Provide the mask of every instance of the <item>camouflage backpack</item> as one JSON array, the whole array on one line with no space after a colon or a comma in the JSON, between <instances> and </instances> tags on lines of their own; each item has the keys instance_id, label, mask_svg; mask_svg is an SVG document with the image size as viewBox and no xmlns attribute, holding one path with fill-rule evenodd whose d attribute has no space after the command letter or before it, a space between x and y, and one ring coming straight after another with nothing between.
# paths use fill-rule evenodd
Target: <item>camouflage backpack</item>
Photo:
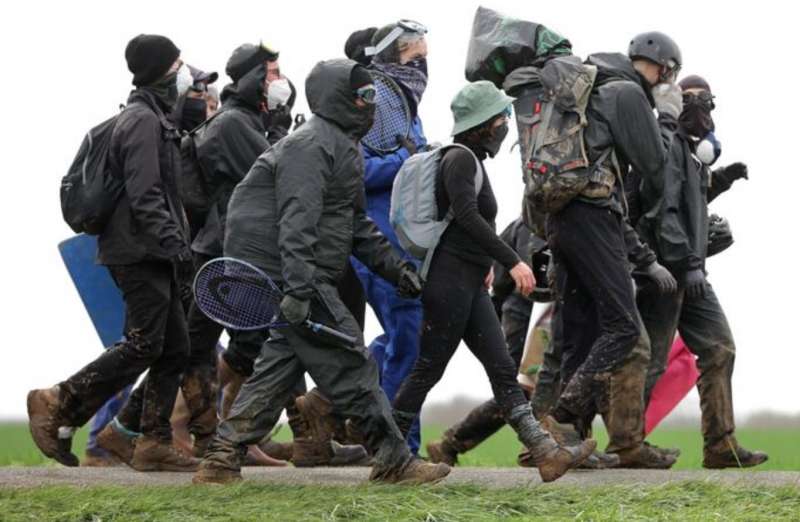
<instances>
[{"instance_id":1,"label":"camouflage backpack","mask_svg":"<svg viewBox=\"0 0 800 522\"><path fill-rule=\"evenodd\" d=\"M577 56L564 56L552 59L543 66L540 72L542 91L540 98L534 102L533 114L527 118L528 132L520 132L520 144L522 148L525 183L525 205L540 213L556 213L577 195L593 198L606 197L610 194L615 182L616 158L611 147L592 165L587 158L584 131L587 125L586 110L597 73L596 66L583 64ZM615 169L607 165L609 158Z\"/></svg>"}]
</instances>

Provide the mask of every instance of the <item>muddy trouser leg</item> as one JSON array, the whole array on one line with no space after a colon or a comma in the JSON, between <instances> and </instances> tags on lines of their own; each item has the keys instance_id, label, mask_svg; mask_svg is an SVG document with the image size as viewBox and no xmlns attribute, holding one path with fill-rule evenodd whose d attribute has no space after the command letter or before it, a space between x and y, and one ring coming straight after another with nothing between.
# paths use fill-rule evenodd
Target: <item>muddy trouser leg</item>
<instances>
[{"instance_id":1,"label":"muddy trouser leg","mask_svg":"<svg viewBox=\"0 0 800 522\"><path fill-rule=\"evenodd\" d=\"M640 291L637 297L637 303L643 323L650 339L650 360L647 372L644 397L645 405L649 404L653 389L666 369L668 357L678 327L678 323L684 298L684 290L680 289L674 294L662 294L652 287L647 287Z\"/></svg>"},{"instance_id":2,"label":"muddy trouser leg","mask_svg":"<svg viewBox=\"0 0 800 522\"><path fill-rule=\"evenodd\" d=\"M263 344L261 354L257 359L252 374L242 387L232 406L228 417L219 423L215 437L206 453L205 460L213 466L232 469L238 469L241 464L240 458L244 455L246 446L260 442L273 428L278 421L281 412L293 393L298 381L303 378L304 368L296 352L297 345L282 335L289 330L285 329L280 331L275 331L269 340Z\"/></svg>"},{"instance_id":3,"label":"muddy trouser leg","mask_svg":"<svg viewBox=\"0 0 800 522\"><path fill-rule=\"evenodd\" d=\"M535 414L539 418L549 413L560 395L561 383L561 371L563 338L560 308L557 301L553 305L553 312L551 320L551 336L543 357L543 362L537 376L536 386L530 401Z\"/></svg>"},{"instance_id":4,"label":"muddy trouser leg","mask_svg":"<svg viewBox=\"0 0 800 522\"><path fill-rule=\"evenodd\" d=\"M559 260L558 264L564 264L574 291L581 293L594 310L594 318L599 335L594 340L585 359L566 384L554 411L556 419L560 422L586 421L587 417L597 409L594 398L608 394L608 374L622 365L640 339L642 329L635 301L634 291L629 270L623 232L622 216L610 210L574 200L557 214L552 215L549 224L550 244ZM644 383L642 379L639 399L626 414L643 417L643 389ZM565 298L562 311L565 319L571 314L571 301Z\"/></svg>"},{"instance_id":5,"label":"muddy trouser leg","mask_svg":"<svg viewBox=\"0 0 800 522\"><path fill-rule=\"evenodd\" d=\"M498 431L506 424L506 417L503 409L496 400L492 398L472 410L464 419L447 430L444 435L444 439L459 453L463 453L474 448ZM531 315L532 305L529 301L510 304L507 299L503 306L502 327L509 353L516 367L520 364Z\"/></svg>"},{"instance_id":6,"label":"muddy trouser leg","mask_svg":"<svg viewBox=\"0 0 800 522\"><path fill-rule=\"evenodd\" d=\"M704 443L706 447L712 446L725 437L733 434L735 428L732 401L732 377L735 359L735 345L730 328L723 310L712 287L708 284L705 296L693 299L686 297L683 302L678 328L682 338L691 352L697 356L697 364L700 374L697 384L700 397Z\"/></svg>"},{"instance_id":7,"label":"muddy trouser leg","mask_svg":"<svg viewBox=\"0 0 800 522\"><path fill-rule=\"evenodd\" d=\"M164 262L146 262L130 265L110 267L110 271L123 296L126 306L126 341L118 344L61 384L64 394L66 420L77 427L83 425L106 400L126 386L134 382L145 370L150 369L147 388L143 389L144 404L136 411L142 416L141 431L163 438L171 438L169 420L177 391L179 376L183 370L188 352L188 338L185 319L171 265Z\"/></svg>"}]
</instances>

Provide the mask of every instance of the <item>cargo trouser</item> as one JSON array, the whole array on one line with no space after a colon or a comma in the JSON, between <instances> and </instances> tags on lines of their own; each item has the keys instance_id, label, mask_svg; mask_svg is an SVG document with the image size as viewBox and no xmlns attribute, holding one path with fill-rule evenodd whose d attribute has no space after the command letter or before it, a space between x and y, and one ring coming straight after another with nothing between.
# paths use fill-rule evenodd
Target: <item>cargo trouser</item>
<instances>
[{"instance_id":1,"label":"cargo trouser","mask_svg":"<svg viewBox=\"0 0 800 522\"><path fill-rule=\"evenodd\" d=\"M689 350L697 356L697 366L700 373L697 383L700 399L704 444L707 448L735 431L732 401L732 389L731 382L735 357L735 344L725 315L712 287L708 284L704 297L688 298L682 288L672 295L662 295L655 292L641 292L638 298L639 309L651 341L651 356L646 385L645 396L648 402L656 382L666 369L667 359L676 331L680 334Z\"/></svg>"},{"instance_id":2,"label":"cargo trouser","mask_svg":"<svg viewBox=\"0 0 800 522\"><path fill-rule=\"evenodd\" d=\"M337 414L352 420L359 431L365 435L367 446L373 452L377 469L391 470L403 465L412 457L392 417L388 401L379 384L377 365L368 353L355 320L342 303L334 287L320 284L318 288L318 297L312 300L312 318L358 338L357 346L348 347L299 327L289 327L272 331L255 364L253 373L242 387L227 419L220 423L206 459L221 467L236 467L243 447L261 441L274 427L288 400L293 396L298 383L307 371L321 392L332 402Z\"/></svg>"}]
</instances>

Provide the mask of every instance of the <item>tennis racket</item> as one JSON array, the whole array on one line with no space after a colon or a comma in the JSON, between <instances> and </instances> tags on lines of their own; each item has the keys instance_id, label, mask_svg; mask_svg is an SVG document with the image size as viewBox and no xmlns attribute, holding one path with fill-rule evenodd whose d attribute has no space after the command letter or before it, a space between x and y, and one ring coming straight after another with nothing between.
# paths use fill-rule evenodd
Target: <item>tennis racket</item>
<instances>
[{"instance_id":1,"label":"tennis racket","mask_svg":"<svg viewBox=\"0 0 800 522\"><path fill-rule=\"evenodd\" d=\"M280 303L283 297L283 293L269 276L258 268L244 261L228 257L223 257L210 260L201 267L196 275L193 286L197 307L210 319L226 327L236 330L255 330L286 327L290 324L279 320L280 312ZM356 338L324 325L307 319L303 325L315 333L323 333L353 346L358 342Z\"/></svg>"},{"instance_id":2,"label":"tennis racket","mask_svg":"<svg viewBox=\"0 0 800 522\"><path fill-rule=\"evenodd\" d=\"M412 123L411 112L403 92L399 85L387 75L375 70L370 70L377 93L374 123L368 132L362 139L363 144L376 153L383 154L394 152L401 147L397 137L408 138Z\"/></svg>"}]
</instances>

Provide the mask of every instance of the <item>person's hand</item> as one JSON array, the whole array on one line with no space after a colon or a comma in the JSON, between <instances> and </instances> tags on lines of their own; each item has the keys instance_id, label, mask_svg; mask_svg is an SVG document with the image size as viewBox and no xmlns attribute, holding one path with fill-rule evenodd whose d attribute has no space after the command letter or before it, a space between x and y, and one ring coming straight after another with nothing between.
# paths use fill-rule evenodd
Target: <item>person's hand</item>
<instances>
[{"instance_id":1,"label":"person's hand","mask_svg":"<svg viewBox=\"0 0 800 522\"><path fill-rule=\"evenodd\" d=\"M660 83L653 87L651 91L655 104L657 110L659 114L666 114L676 119L680 116L683 108L682 92L680 87L673 83Z\"/></svg>"},{"instance_id":2,"label":"person's hand","mask_svg":"<svg viewBox=\"0 0 800 522\"><path fill-rule=\"evenodd\" d=\"M189 285L193 278L195 270L194 269L193 257L191 252L188 248L170 259L175 279L179 286Z\"/></svg>"},{"instance_id":3,"label":"person's hand","mask_svg":"<svg viewBox=\"0 0 800 522\"><path fill-rule=\"evenodd\" d=\"M668 270L656 261L653 261L645 270L646 275L655 282L658 288L661 293L674 293L677 289L677 281Z\"/></svg>"},{"instance_id":4,"label":"person's hand","mask_svg":"<svg viewBox=\"0 0 800 522\"><path fill-rule=\"evenodd\" d=\"M684 283L687 296L691 298L697 298L705 295L706 287L707 284L704 272L700 269L694 269L689 271L685 274Z\"/></svg>"},{"instance_id":5,"label":"person's hand","mask_svg":"<svg viewBox=\"0 0 800 522\"><path fill-rule=\"evenodd\" d=\"M416 270L413 264L407 263L401 270L397 286L397 295L402 298L409 299L415 299L421 295L423 286L423 282Z\"/></svg>"},{"instance_id":6,"label":"person's hand","mask_svg":"<svg viewBox=\"0 0 800 522\"><path fill-rule=\"evenodd\" d=\"M308 300L299 299L291 295L285 295L281 301L280 306L281 312L286 321L295 326L301 325L309 318L310 310L310 301Z\"/></svg>"},{"instance_id":7,"label":"person's hand","mask_svg":"<svg viewBox=\"0 0 800 522\"><path fill-rule=\"evenodd\" d=\"M536 281L533 273L530 267L524 262L520 261L510 270L510 274L514 281L517 289L523 296L528 296L533 290L536 284Z\"/></svg>"},{"instance_id":8,"label":"person's hand","mask_svg":"<svg viewBox=\"0 0 800 522\"><path fill-rule=\"evenodd\" d=\"M491 289L492 286L494 281L494 267L492 266L489 270L485 278L484 283L485 286L487 290Z\"/></svg>"},{"instance_id":9,"label":"person's hand","mask_svg":"<svg viewBox=\"0 0 800 522\"><path fill-rule=\"evenodd\" d=\"M731 182L735 181L739 179L749 179L748 174L748 170L747 165L741 162L737 162L732 164L725 167L724 172L725 177Z\"/></svg>"},{"instance_id":10,"label":"person's hand","mask_svg":"<svg viewBox=\"0 0 800 522\"><path fill-rule=\"evenodd\" d=\"M407 137L401 135L397 135L397 143L409 153L409 155L413 155L417 153L417 148L415 144Z\"/></svg>"}]
</instances>

